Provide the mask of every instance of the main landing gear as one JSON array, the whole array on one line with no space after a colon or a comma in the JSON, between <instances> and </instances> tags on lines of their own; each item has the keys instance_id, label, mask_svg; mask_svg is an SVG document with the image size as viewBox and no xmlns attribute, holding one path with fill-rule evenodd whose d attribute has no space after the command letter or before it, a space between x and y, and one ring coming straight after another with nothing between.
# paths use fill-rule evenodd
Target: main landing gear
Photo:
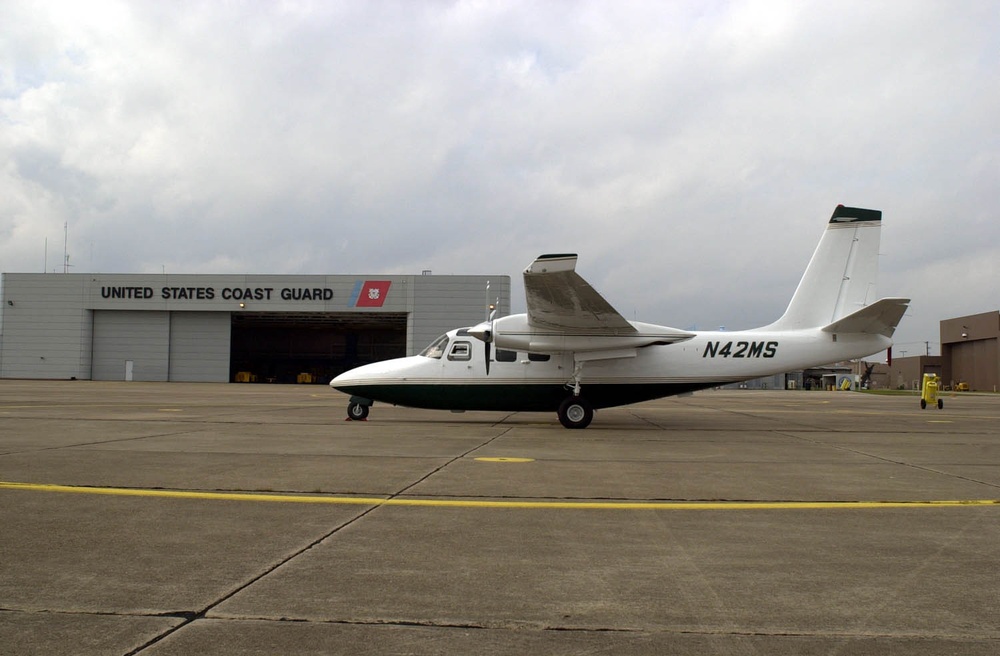
<instances>
[{"instance_id":1,"label":"main landing gear","mask_svg":"<svg viewBox=\"0 0 1000 656\"><path fill-rule=\"evenodd\" d=\"M583 361L576 360L573 374L566 387L572 390L572 394L563 401L558 409L557 414L561 424L566 428L573 429L582 429L587 427L592 421L594 414L593 407L580 395Z\"/></svg>"},{"instance_id":2,"label":"main landing gear","mask_svg":"<svg viewBox=\"0 0 1000 656\"><path fill-rule=\"evenodd\" d=\"M591 422L594 415L594 411L591 405L583 397L574 395L566 398L560 406L557 412L560 422L565 428L572 429L582 429L587 427Z\"/></svg>"}]
</instances>

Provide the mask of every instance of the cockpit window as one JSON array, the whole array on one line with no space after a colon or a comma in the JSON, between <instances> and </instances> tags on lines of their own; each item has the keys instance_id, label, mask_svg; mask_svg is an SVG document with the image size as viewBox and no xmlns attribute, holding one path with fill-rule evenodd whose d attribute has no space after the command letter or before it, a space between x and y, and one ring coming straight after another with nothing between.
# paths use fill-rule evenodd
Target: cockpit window
<instances>
[{"instance_id":1,"label":"cockpit window","mask_svg":"<svg viewBox=\"0 0 1000 656\"><path fill-rule=\"evenodd\" d=\"M449 352L448 359L454 361L466 361L471 360L471 344L467 341L456 341Z\"/></svg>"},{"instance_id":2,"label":"cockpit window","mask_svg":"<svg viewBox=\"0 0 1000 656\"><path fill-rule=\"evenodd\" d=\"M434 359L441 359L444 354L449 341L448 335L442 335L423 350L420 354L422 356Z\"/></svg>"}]
</instances>

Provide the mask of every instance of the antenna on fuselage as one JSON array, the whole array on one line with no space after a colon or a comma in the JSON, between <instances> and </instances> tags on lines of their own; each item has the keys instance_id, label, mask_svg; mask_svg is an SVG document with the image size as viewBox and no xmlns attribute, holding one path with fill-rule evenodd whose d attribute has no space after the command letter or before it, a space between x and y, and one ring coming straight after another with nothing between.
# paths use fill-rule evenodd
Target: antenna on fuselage
<instances>
[{"instance_id":1,"label":"antenna on fuselage","mask_svg":"<svg viewBox=\"0 0 1000 656\"><path fill-rule=\"evenodd\" d=\"M490 291L491 281L487 279L486 288L486 320L489 321L490 319L490 313L492 308L490 302Z\"/></svg>"}]
</instances>

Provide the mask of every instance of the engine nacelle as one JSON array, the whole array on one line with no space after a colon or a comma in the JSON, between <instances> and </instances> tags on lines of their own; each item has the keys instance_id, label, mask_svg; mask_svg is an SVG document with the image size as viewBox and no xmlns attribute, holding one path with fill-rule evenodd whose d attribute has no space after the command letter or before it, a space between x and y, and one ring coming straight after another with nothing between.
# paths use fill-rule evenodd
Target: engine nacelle
<instances>
[{"instance_id":1,"label":"engine nacelle","mask_svg":"<svg viewBox=\"0 0 1000 656\"><path fill-rule=\"evenodd\" d=\"M482 323L470 329L469 334L500 349L551 354L566 352L578 353L642 347L657 344L668 344L693 338L694 334L669 327L630 321L636 331L619 334L608 334L604 332L589 332L584 329L571 332L563 332L536 328L529 325L526 314L517 314Z\"/></svg>"}]
</instances>

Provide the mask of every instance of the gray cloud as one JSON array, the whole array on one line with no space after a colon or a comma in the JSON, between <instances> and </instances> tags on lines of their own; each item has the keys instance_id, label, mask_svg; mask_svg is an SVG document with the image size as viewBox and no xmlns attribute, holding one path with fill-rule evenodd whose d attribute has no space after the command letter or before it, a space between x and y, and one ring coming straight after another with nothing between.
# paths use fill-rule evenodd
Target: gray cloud
<instances>
[{"instance_id":1,"label":"gray cloud","mask_svg":"<svg viewBox=\"0 0 1000 656\"><path fill-rule=\"evenodd\" d=\"M4 271L41 271L46 237L53 269L65 221L74 271L323 273L370 272L506 273L515 276L540 251L579 251L579 269L624 315L667 325L740 328L767 323L781 313L836 202L884 210L882 294L913 296L913 307L898 333L900 343L936 342L939 319L997 308L1000 235L992 199L998 176L1000 18L992 2L918 3L649 2L121 3L4 3L0 43L0 260Z\"/></svg>"}]
</instances>

